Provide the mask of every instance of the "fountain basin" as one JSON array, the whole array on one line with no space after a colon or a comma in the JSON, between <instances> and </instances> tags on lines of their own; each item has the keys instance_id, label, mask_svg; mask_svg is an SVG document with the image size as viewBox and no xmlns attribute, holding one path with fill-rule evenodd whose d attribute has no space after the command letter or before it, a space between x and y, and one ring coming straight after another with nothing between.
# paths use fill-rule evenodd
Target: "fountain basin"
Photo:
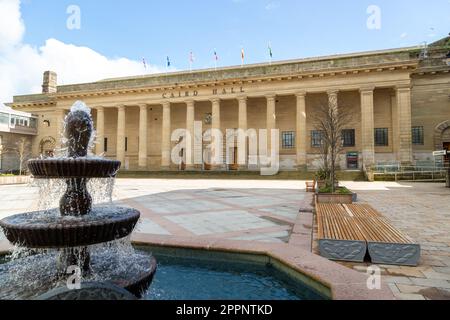
<instances>
[{"instance_id":1,"label":"fountain basin","mask_svg":"<svg viewBox=\"0 0 450 320\"><path fill-rule=\"evenodd\" d=\"M70 158L68 159L59 159L37 160L29 160L28 165L29 169L34 178L40 178L44 179L53 178L101 178L115 177L120 168L121 164L120 161L101 159L75 158Z\"/></svg>"},{"instance_id":2,"label":"fountain basin","mask_svg":"<svg viewBox=\"0 0 450 320\"><path fill-rule=\"evenodd\" d=\"M35 212L17 215L0 220L0 226L4 231L6 237L12 244L33 248L67 248L87 246L117 240L125 237L131 234L140 217L139 211L130 208L114 207L105 206L107 207L94 207L89 215L76 217L70 216L60 216L59 210L55 209L47 212Z\"/></svg>"},{"instance_id":3,"label":"fountain basin","mask_svg":"<svg viewBox=\"0 0 450 320\"><path fill-rule=\"evenodd\" d=\"M59 288L67 287L70 275L66 275L58 273L58 266L57 262L58 252L50 252L46 254L40 254L29 256L17 261L12 261L5 264L0 264L0 300L25 300L44 299L46 293ZM82 279L84 283L89 282L108 283L127 290L138 298L143 296L152 282L157 269L157 263L153 256L143 252L129 253L125 255L117 255L116 251L111 252L110 248L105 247L93 249L91 256L91 272Z\"/></svg>"}]
</instances>

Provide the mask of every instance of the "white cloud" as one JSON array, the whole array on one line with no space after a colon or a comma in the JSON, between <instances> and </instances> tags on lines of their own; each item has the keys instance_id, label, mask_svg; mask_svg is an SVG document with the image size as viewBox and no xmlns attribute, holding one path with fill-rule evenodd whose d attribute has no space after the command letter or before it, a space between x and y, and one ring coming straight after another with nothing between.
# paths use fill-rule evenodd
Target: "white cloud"
<instances>
[{"instance_id":1,"label":"white cloud","mask_svg":"<svg viewBox=\"0 0 450 320\"><path fill-rule=\"evenodd\" d=\"M4 51L18 44L21 40L25 31L25 27L21 18L20 9L20 0L0 0L0 52Z\"/></svg>"},{"instance_id":2,"label":"white cloud","mask_svg":"<svg viewBox=\"0 0 450 320\"><path fill-rule=\"evenodd\" d=\"M55 71L58 75L58 84L64 84L96 81L104 78L137 75L141 75L145 73L154 73L163 71L155 66L147 66L147 70L144 70L142 61L137 61L124 58L109 58L89 48L67 44L56 39L48 39L42 47L36 48L22 42L25 31L25 25L21 18L20 7L20 0L0 0L0 102L11 102L13 95L35 93L41 93L42 73L47 70Z\"/></svg>"},{"instance_id":3,"label":"white cloud","mask_svg":"<svg viewBox=\"0 0 450 320\"><path fill-rule=\"evenodd\" d=\"M403 39L407 38L408 37L408 33L405 32L403 33L399 36Z\"/></svg>"}]
</instances>

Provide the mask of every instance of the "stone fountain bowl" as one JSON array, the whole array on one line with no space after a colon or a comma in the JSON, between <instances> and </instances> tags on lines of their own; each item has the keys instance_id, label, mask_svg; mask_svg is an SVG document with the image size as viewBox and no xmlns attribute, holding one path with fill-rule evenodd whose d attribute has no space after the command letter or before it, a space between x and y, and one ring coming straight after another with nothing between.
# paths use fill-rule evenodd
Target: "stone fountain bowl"
<instances>
[{"instance_id":1,"label":"stone fountain bowl","mask_svg":"<svg viewBox=\"0 0 450 320\"><path fill-rule=\"evenodd\" d=\"M4 231L6 238L13 244L37 249L40 248L67 248L88 246L121 239L130 235L133 231L140 217L140 212L134 209L118 207L94 207L91 213L87 215L78 217L66 216L60 216L59 210L55 209L47 212L35 212L17 215L6 218L0 221L0 226Z\"/></svg>"},{"instance_id":2,"label":"stone fountain bowl","mask_svg":"<svg viewBox=\"0 0 450 320\"><path fill-rule=\"evenodd\" d=\"M115 177L121 166L121 161L101 159L75 158L69 158L66 159L29 160L28 167L32 175L36 178L104 178Z\"/></svg>"}]
</instances>

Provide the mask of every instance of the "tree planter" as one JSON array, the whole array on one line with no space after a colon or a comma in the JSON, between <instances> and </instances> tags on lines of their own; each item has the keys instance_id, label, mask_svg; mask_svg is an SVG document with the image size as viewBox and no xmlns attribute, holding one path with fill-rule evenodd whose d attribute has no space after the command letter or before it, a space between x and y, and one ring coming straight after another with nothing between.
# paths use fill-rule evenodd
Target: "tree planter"
<instances>
[{"instance_id":1,"label":"tree planter","mask_svg":"<svg viewBox=\"0 0 450 320\"><path fill-rule=\"evenodd\" d=\"M354 195L352 194L339 194L323 193L319 193L316 195L317 203L327 204L326 203L331 204L329 203L336 204L351 204L353 203Z\"/></svg>"}]
</instances>

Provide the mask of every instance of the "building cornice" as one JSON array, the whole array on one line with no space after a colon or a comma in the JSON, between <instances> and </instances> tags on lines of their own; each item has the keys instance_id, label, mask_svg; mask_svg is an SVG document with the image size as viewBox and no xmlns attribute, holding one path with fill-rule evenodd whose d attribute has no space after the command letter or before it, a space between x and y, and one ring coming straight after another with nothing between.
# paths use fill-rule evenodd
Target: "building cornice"
<instances>
[{"instance_id":1,"label":"building cornice","mask_svg":"<svg viewBox=\"0 0 450 320\"><path fill-rule=\"evenodd\" d=\"M275 82L284 82L358 75L363 74L400 71L413 73L417 70L419 62L417 58L418 47L411 48L332 56L278 62L271 64L260 64L247 66L243 68L239 67L224 68L216 70L206 70L190 72L182 72L164 75L157 75L105 80L92 83L58 86L58 93L50 94L16 96L12 105L16 107L30 107L54 105L57 101L65 99L82 99L90 97L101 97L128 94L140 94L157 93L174 90L186 90L221 87L226 86L239 86Z\"/></svg>"}]
</instances>

